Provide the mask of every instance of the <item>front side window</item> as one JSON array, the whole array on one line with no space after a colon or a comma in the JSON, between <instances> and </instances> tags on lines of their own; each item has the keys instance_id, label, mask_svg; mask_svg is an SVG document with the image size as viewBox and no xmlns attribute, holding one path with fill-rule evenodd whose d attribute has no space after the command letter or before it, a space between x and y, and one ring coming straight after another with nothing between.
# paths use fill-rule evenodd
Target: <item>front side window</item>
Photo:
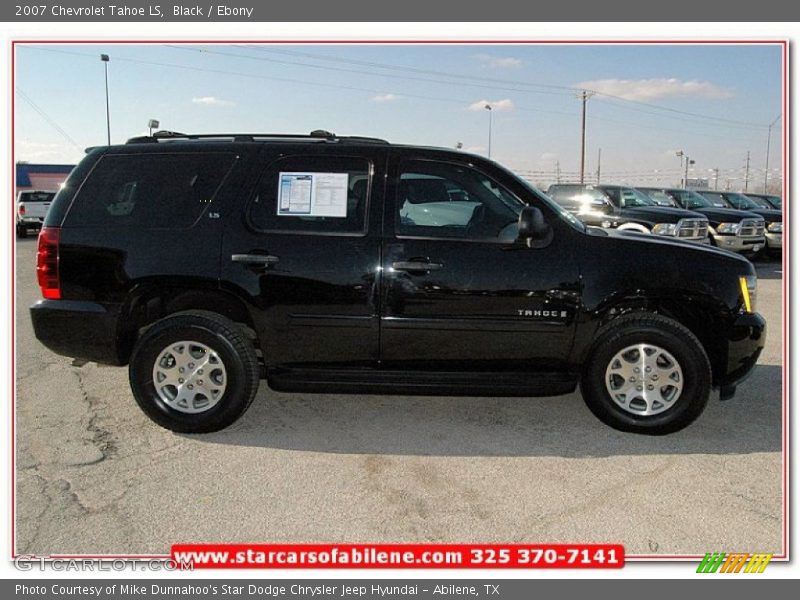
<instances>
[{"instance_id":1,"label":"front side window","mask_svg":"<svg viewBox=\"0 0 800 600\"><path fill-rule=\"evenodd\" d=\"M236 159L235 155L224 153L159 153L151 154L110 155L102 158L86 181L72 204L68 217L72 226L119 226L149 229L158 228L183 229L191 227L212 203Z\"/></svg>"},{"instance_id":2,"label":"front side window","mask_svg":"<svg viewBox=\"0 0 800 600\"><path fill-rule=\"evenodd\" d=\"M367 159L358 157L294 156L276 161L269 166L262 177L248 211L249 222L255 229L263 231L359 235L364 233L370 184L371 165Z\"/></svg>"},{"instance_id":3,"label":"front side window","mask_svg":"<svg viewBox=\"0 0 800 600\"><path fill-rule=\"evenodd\" d=\"M396 212L396 232L399 237L428 237L512 243L517 237L517 225L522 203L512 194L487 176L469 167L457 164L421 160L404 162L401 167L397 191Z\"/></svg>"}]
</instances>

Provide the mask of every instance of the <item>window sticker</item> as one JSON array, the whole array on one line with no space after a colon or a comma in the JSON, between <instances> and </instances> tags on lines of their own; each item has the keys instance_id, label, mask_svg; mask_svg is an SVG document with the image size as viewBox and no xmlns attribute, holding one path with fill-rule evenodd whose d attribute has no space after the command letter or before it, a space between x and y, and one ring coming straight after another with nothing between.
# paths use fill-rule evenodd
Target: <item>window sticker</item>
<instances>
[{"instance_id":1,"label":"window sticker","mask_svg":"<svg viewBox=\"0 0 800 600\"><path fill-rule=\"evenodd\" d=\"M347 217L348 181L349 173L289 172L279 172L279 182L277 215L284 216L337 217L342 218Z\"/></svg>"}]
</instances>

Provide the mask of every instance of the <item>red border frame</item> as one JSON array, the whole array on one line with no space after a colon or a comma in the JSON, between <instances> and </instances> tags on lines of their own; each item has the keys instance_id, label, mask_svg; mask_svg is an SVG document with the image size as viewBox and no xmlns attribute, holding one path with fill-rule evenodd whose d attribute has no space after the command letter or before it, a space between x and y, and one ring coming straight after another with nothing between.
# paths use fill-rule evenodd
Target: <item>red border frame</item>
<instances>
[{"instance_id":1,"label":"red border frame","mask_svg":"<svg viewBox=\"0 0 800 600\"><path fill-rule=\"evenodd\" d=\"M199 44L220 45L246 42L267 45L473 45L624 45L780 45L782 49L782 140L783 197L790 188L789 155L789 126L788 81L789 41L785 39L711 40L654 40L650 39L618 40L563 40L509 39L466 40L462 39L444 40L373 39L355 40L319 39L279 40L245 39L208 40L186 39L113 40L99 39L93 40L11 39L11 131L12 135L11 164L11 187L13 199L15 187L15 61L17 44L68 45L94 45L98 44L119 45ZM788 500L789 440L789 334L788 277L790 237L786 231L782 253L783 322L782 341L782 454L783 472L782 481L783 525L781 554L774 555L773 560L789 561L789 523ZM11 427L11 468L12 478L11 501L11 538L12 558L17 558L15 529L16 511L16 460L16 423L15 419L16 389L16 237L11 235L12 296L11 301L11 356L12 378ZM169 559L169 554L161 555L50 555L43 558L56 559ZM702 555L643 555L625 555L625 561L692 561L702 559ZM786 201L784 224L790 223L790 203ZM15 202L11 202L12 218L15 214Z\"/></svg>"}]
</instances>

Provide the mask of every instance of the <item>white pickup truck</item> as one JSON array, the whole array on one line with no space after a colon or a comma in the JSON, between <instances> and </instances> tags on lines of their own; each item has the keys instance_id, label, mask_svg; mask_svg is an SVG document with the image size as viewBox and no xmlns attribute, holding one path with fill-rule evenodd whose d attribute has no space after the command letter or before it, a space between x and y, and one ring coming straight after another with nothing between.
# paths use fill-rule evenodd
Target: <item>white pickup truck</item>
<instances>
[{"instance_id":1,"label":"white pickup truck","mask_svg":"<svg viewBox=\"0 0 800 600\"><path fill-rule=\"evenodd\" d=\"M37 231L41 229L44 219L55 195L55 192L47 191L22 191L17 194L16 227L17 236L23 238L27 236L28 231L33 230Z\"/></svg>"}]
</instances>

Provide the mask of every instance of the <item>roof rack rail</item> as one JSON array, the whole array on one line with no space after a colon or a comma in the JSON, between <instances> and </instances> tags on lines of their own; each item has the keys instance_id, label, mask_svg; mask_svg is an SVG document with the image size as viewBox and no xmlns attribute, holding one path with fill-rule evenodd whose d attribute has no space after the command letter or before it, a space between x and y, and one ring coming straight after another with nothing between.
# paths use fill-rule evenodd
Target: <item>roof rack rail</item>
<instances>
[{"instance_id":1,"label":"roof rack rail","mask_svg":"<svg viewBox=\"0 0 800 600\"><path fill-rule=\"evenodd\" d=\"M275 139L298 140L317 140L323 142L350 142L361 143L390 144L387 140L378 138L358 136L339 136L325 130L315 130L307 134L252 133L225 133L203 134L188 134L171 131L160 130L149 136L134 137L127 140L126 144L151 143L156 143L160 141L181 140L211 140L215 139L242 142Z\"/></svg>"}]
</instances>

